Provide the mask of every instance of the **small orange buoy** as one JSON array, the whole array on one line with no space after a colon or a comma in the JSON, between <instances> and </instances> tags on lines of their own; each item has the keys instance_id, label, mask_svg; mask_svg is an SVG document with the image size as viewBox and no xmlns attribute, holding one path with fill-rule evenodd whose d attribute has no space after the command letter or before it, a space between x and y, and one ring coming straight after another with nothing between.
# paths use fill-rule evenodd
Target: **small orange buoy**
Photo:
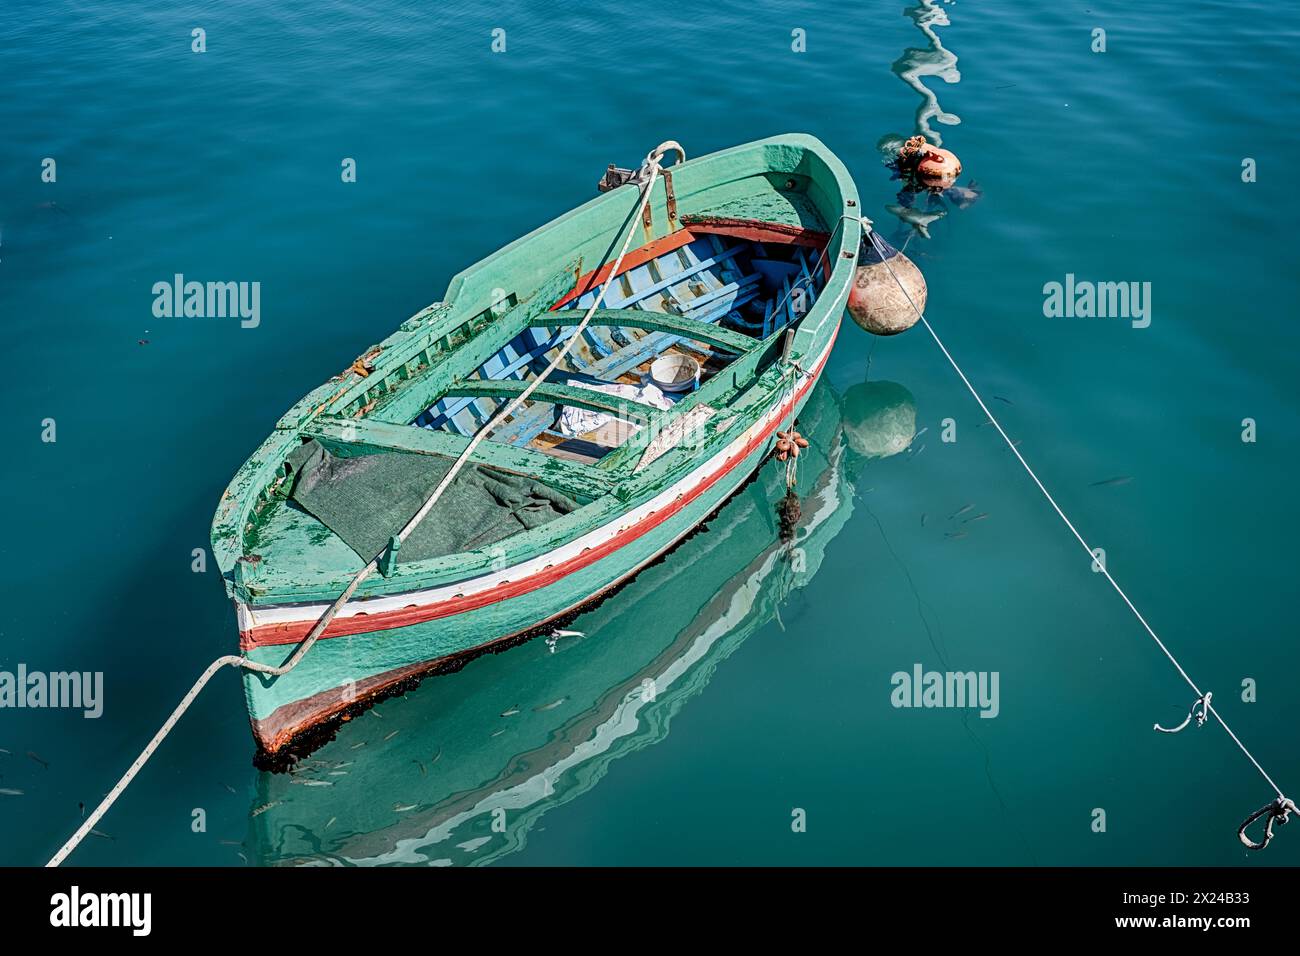
<instances>
[{"instance_id":1,"label":"small orange buoy","mask_svg":"<svg viewBox=\"0 0 1300 956\"><path fill-rule=\"evenodd\" d=\"M923 185L933 189L945 189L954 185L962 170L961 163L955 154L948 150L931 145L923 154L916 168L918 178Z\"/></svg>"},{"instance_id":2,"label":"small orange buoy","mask_svg":"<svg viewBox=\"0 0 1300 956\"><path fill-rule=\"evenodd\" d=\"M776 432L778 440L775 446L776 457L778 461L785 461L789 458L797 458L801 450L809 446L808 441L792 428L788 431L780 431Z\"/></svg>"},{"instance_id":3,"label":"small orange buoy","mask_svg":"<svg viewBox=\"0 0 1300 956\"><path fill-rule=\"evenodd\" d=\"M899 170L913 179L916 183L929 189L942 190L954 185L962 170L961 162L955 154L949 150L928 143L922 135L909 138L898 151L896 160Z\"/></svg>"}]
</instances>

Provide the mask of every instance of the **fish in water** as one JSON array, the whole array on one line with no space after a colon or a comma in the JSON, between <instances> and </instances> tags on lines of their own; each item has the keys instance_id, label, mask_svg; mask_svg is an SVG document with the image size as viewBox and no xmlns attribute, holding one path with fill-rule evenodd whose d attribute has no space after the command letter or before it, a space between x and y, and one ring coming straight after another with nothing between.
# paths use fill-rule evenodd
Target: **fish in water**
<instances>
[{"instance_id":1,"label":"fish in water","mask_svg":"<svg viewBox=\"0 0 1300 956\"><path fill-rule=\"evenodd\" d=\"M964 187L956 185L950 187L941 193L943 198L951 202L959 209L966 209L982 198L982 190L977 182L972 180L969 186Z\"/></svg>"},{"instance_id":2,"label":"fish in water","mask_svg":"<svg viewBox=\"0 0 1300 956\"><path fill-rule=\"evenodd\" d=\"M443 754L440 748L437 753L433 756L430 762L430 765L436 764Z\"/></svg>"},{"instance_id":3,"label":"fish in water","mask_svg":"<svg viewBox=\"0 0 1300 956\"><path fill-rule=\"evenodd\" d=\"M326 824L323 829L328 830L336 821L338 817L332 817Z\"/></svg>"},{"instance_id":4,"label":"fish in water","mask_svg":"<svg viewBox=\"0 0 1300 956\"><path fill-rule=\"evenodd\" d=\"M0 788L0 795L11 796L20 796L24 795L24 791L18 789L8 788Z\"/></svg>"},{"instance_id":5,"label":"fish in water","mask_svg":"<svg viewBox=\"0 0 1300 956\"><path fill-rule=\"evenodd\" d=\"M276 806L280 805L281 801L274 801L256 808L250 812L250 818L254 818Z\"/></svg>"},{"instance_id":6,"label":"fish in water","mask_svg":"<svg viewBox=\"0 0 1300 956\"><path fill-rule=\"evenodd\" d=\"M411 761L416 764L420 771L421 776L427 776L427 771L425 765L421 762L417 760Z\"/></svg>"},{"instance_id":7,"label":"fish in water","mask_svg":"<svg viewBox=\"0 0 1300 956\"><path fill-rule=\"evenodd\" d=\"M500 717L504 718L514 716L519 714L520 710L517 704L511 708L501 713Z\"/></svg>"},{"instance_id":8,"label":"fish in water","mask_svg":"<svg viewBox=\"0 0 1300 956\"><path fill-rule=\"evenodd\" d=\"M393 808L395 812L407 812L414 809L417 806L413 804L409 805L404 805L394 804Z\"/></svg>"},{"instance_id":9,"label":"fish in water","mask_svg":"<svg viewBox=\"0 0 1300 956\"><path fill-rule=\"evenodd\" d=\"M301 783L305 786L319 787L326 786L333 786L333 782L317 780L308 780Z\"/></svg>"},{"instance_id":10,"label":"fish in water","mask_svg":"<svg viewBox=\"0 0 1300 956\"><path fill-rule=\"evenodd\" d=\"M967 523L981 520L986 518L990 515L986 512L985 513L981 513L971 517L963 520L963 523Z\"/></svg>"},{"instance_id":11,"label":"fish in water","mask_svg":"<svg viewBox=\"0 0 1300 956\"><path fill-rule=\"evenodd\" d=\"M115 841L115 838L106 833L96 829L91 829L89 834L102 838L107 839L111 841Z\"/></svg>"},{"instance_id":12,"label":"fish in water","mask_svg":"<svg viewBox=\"0 0 1300 956\"><path fill-rule=\"evenodd\" d=\"M930 239L929 226L934 222L944 217L947 213L942 210L931 212L926 212L910 207L894 204L890 204L885 207L889 213L895 216L908 225L919 235L923 238Z\"/></svg>"},{"instance_id":13,"label":"fish in water","mask_svg":"<svg viewBox=\"0 0 1300 956\"><path fill-rule=\"evenodd\" d=\"M1013 406L1015 404L1010 400L998 395L991 396L996 400L1003 402L1009 406Z\"/></svg>"},{"instance_id":14,"label":"fish in water","mask_svg":"<svg viewBox=\"0 0 1300 956\"><path fill-rule=\"evenodd\" d=\"M920 523L921 527L924 527L926 523L927 515L926 513L922 513L920 517Z\"/></svg>"},{"instance_id":15,"label":"fish in water","mask_svg":"<svg viewBox=\"0 0 1300 956\"><path fill-rule=\"evenodd\" d=\"M366 741L362 741L352 745L350 749L357 749L366 745Z\"/></svg>"},{"instance_id":16,"label":"fish in water","mask_svg":"<svg viewBox=\"0 0 1300 956\"><path fill-rule=\"evenodd\" d=\"M389 734L384 737L384 741L390 740L398 734L401 730L395 730Z\"/></svg>"},{"instance_id":17,"label":"fish in water","mask_svg":"<svg viewBox=\"0 0 1300 956\"><path fill-rule=\"evenodd\" d=\"M1095 482L1090 485L1094 487L1117 486L1127 484L1133 480L1133 476L1118 476Z\"/></svg>"},{"instance_id":18,"label":"fish in water","mask_svg":"<svg viewBox=\"0 0 1300 956\"><path fill-rule=\"evenodd\" d=\"M506 731L504 729L500 729L490 734L490 739L500 735Z\"/></svg>"},{"instance_id":19,"label":"fish in water","mask_svg":"<svg viewBox=\"0 0 1300 956\"><path fill-rule=\"evenodd\" d=\"M5 755L11 755L11 752L6 749L0 748L0 754Z\"/></svg>"},{"instance_id":20,"label":"fish in water","mask_svg":"<svg viewBox=\"0 0 1300 956\"><path fill-rule=\"evenodd\" d=\"M949 520L954 519L970 511L974 508L974 505L968 503L951 515L949 516Z\"/></svg>"},{"instance_id":21,"label":"fish in water","mask_svg":"<svg viewBox=\"0 0 1300 956\"><path fill-rule=\"evenodd\" d=\"M966 537L968 533L964 531L960 531L958 532L950 532L945 534L945 537L956 540L962 538Z\"/></svg>"},{"instance_id":22,"label":"fish in water","mask_svg":"<svg viewBox=\"0 0 1300 956\"><path fill-rule=\"evenodd\" d=\"M41 764L43 768L48 770L50 764L32 751L27 751L26 755L37 763Z\"/></svg>"},{"instance_id":23,"label":"fish in water","mask_svg":"<svg viewBox=\"0 0 1300 956\"><path fill-rule=\"evenodd\" d=\"M237 792L234 788L227 784L222 784L228 792L232 794L236 794Z\"/></svg>"},{"instance_id":24,"label":"fish in water","mask_svg":"<svg viewBox=\"0 0 1300 956\"><path fill-rule=\"evenodd\" d=\"M534 708L534 712L542 712L551 710L563 704L567 698L560 698L548 704Z\"/></svg>"},{"instance_id":25,"label":"fish in water","mask_svg":"<svg viewBox=\"0 0 1300 956\"><path fill-rule=\"evenodd\" d=\"M229 846L242 846L243 844L239 841L229 840L223 839L218 842L222 845Z\"/></svg>"}]
</instances>

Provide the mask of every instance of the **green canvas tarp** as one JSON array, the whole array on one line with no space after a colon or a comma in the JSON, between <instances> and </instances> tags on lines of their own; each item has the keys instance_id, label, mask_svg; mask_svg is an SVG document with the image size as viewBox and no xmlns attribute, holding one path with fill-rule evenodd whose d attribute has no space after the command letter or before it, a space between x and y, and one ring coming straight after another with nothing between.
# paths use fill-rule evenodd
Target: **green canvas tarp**
<instances>
[{"instance_id":1,"label":"green canvas tarp","mask_svg":"<svg viewBox=\"0 0 1300 956\"><path fill-rule=\"evenodd\" d=\"M293 477L290 498L350 546L365 561L375 557L416 512L452 466L451 458L393 452L347 457L336 456L314 439L295 451L286 462ZM537 527L579 507L576 502L535 480L470 464L460 472L431 511L402 544L398 561L416 561L484 547L523 530Z\"/></svg>"}]
</instances>

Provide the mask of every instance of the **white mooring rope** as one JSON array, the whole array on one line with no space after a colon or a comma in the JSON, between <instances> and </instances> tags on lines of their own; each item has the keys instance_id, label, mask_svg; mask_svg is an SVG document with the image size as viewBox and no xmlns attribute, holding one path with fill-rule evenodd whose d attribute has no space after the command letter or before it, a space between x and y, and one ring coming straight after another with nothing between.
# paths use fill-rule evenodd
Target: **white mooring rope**
<instances>
[{"instance_id":1,"label":"white mooring rope","mask_svg":"<svg viewBox=\"0 0 1300 956\"><path fill-rule=\"evenodd\" d=\"M1278 798L1253 813L1237 830L1242 843L1250 849L1263 849L1271 841L1274 822L1286 823L1291 812L1300 812L1295 803L1285 795L1211 703L1211 694L1202 692L1166 645L1156 633L1102 562L1096 561L1093 551L1017 448L937 334L894 271L869 219L863 217L862 221L868 237L919 319L989 420L1055 511L1094 562L1093 567L1100 571L1129 608L1142 626L1197 695L1193 710L1198 711L1198 726L1204 722L1206 713L1213 715L1232 740L1275 792ZM1269 815L1263 841L1256 843L1247 837L1246 828L1265 814ZM1164 730L1156 724L1156 730Z\"/></svg>"},{"instance_id":2,"label":"white mooring rope","mask_svg":"<svg viewBox=\"0 0 1300 956\"><path fill-rule=\"evenodd\" d=\"M238 655L225 655L214 660L203 672L158 731L102 801L45 866L58 867L84 839L132 781L214 675L224 667L231 666L279 677L295 668L362 583L379 565L383 550L354 576L345 589L325 611L285 663L275 666L253 661ZM661 170L661 160L668 151L677 151L680 163L685 161L685 151L677 142L669 140L661 144L646 157L638 176L643 182L638 203L628 221L628 232L605 282L600 284L596 298L563 346L543 371L517 396L500 410L474 435L430 496L396 536L399 547L428 514L482 441L526 401L575 346L594 314L600 307L613 277L617 275Z\"/></svg>"}]
</instances>

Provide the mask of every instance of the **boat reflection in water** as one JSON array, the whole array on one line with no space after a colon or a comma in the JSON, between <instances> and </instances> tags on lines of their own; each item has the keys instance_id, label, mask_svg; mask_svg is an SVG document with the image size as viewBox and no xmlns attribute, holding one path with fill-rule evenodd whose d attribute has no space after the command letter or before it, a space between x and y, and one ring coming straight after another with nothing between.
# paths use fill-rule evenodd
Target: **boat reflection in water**
<instances>
[{"instance_id":1,"label":"boat reflection in water","mask_svg":"<svg viewBox=\"0 0 1300 956\"><path fill-rule=\"evenodd\" d=\"M428 680L404 698L392 700L344 725L335 739L287 774L262 774L251 816L250 860L267 865L467 865L488 863L523 847L532 827L548 809L571 800L600 781L611 761L663 739L673 714L708 683L715 669L754 631L774 618L781 601L816 575L826 548L854 509L851 476L871 459L896 454L908 446L915 428L915 406L907 390L891 383L863 383L841 397L823 380L800 415L799 428L811 444L799 457L800 521L792 543L780 543L775 505L784 494L784 466L771 461L695 535L609 600L581 616L570 626L582 634L542 640L474 661L458 674Z\"/></svg>"}]
</instances>

